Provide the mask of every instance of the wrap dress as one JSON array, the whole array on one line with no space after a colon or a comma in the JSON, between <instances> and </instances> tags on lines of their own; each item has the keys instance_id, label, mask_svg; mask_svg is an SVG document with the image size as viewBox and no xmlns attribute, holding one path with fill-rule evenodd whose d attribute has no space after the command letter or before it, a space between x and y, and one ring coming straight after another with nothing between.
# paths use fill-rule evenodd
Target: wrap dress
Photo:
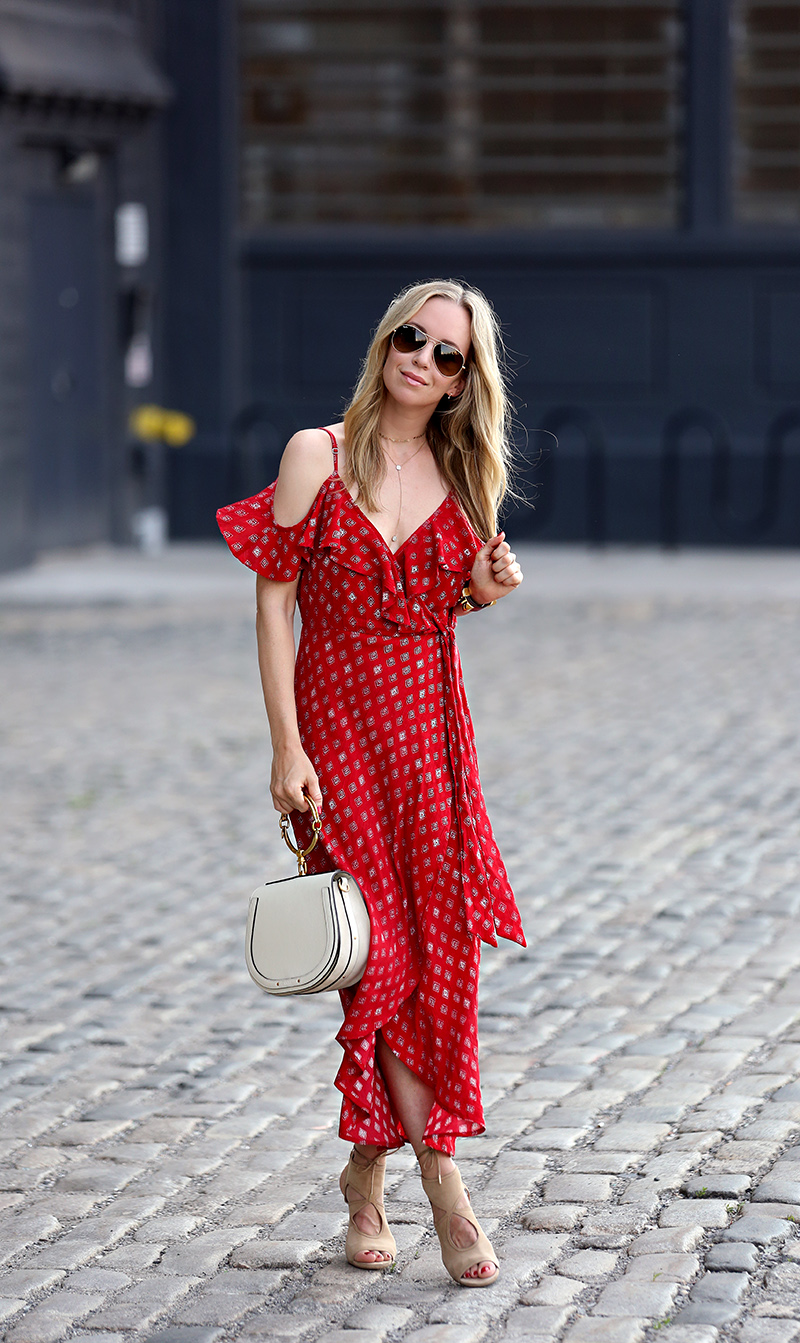
<instances>
[{"instance_id":1,"label":"wrap dress","mask_svg":"<svg viewBox=\"0 0 800 1343\"><path fill-rule=\"evenodd\" d=\"M345 1053L335 1081L343 1095L340 1135L354 1142L392 1148L406 1140L376 1063L375 1037L379 1029L394 1053L435 1092L425 1137L427 1145L452 1155L457 1136L479 1134L484 1128L478 1064L477 1018L480 941L497 945L497 935L525 946L518 910L489 822L479 780L475 742L455 639L455 607L481 544L452 493L395 553L351 497L338 472L333 435L334 467L304 520L288 528L275 523L273 508L275 484L255 496L218 510L218 524L235 558L267 578L286 582L297 579L302 629L296 661L295 692L301 741L319 776L323 797L323 843L308 857L309 872L342 868L355 876L367 904L371 924L370 957L361 982L341 995L345 1018L337 1037ZM299 844L311 842L310 816L294 812L292 819Z\"/></svg>"}]
</instances>

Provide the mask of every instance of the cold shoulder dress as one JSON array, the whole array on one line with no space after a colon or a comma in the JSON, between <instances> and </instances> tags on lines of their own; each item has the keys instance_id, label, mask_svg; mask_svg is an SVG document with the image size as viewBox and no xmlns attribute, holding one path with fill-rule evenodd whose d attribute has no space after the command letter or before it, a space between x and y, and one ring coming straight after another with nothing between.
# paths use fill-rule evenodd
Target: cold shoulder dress
<instances>
[{"instance_id":1,"label":"cold shoulder dress","mask_svg":"<svg viewBox=\"0 0 800 1343\"><path fill-rule=\"evenodd\" d=\"M484 1128L478 1066L477 1011L480 940L496 945L498 935L525 946L518 910L489 822L479 780L475 744L455 639L455 608L481 542L451 494L395 553L353 500L338 473L334 438L334 467L304 520L287 528L274 522L274 484L255 496L218 510L219 527L234 556L257 573L281 582L297 579L302 628L295 671L295 692L302 745L318 773L323 795L323 851L318 847L309 858L310 871L340 867L353 873L365 897L371 920L370 958L360 984L341 994L345 1017L337 1038L345 1053L335 1083L343 1095L340 1135L354 1142L396 1147L405 1139L376 1063L375 1038L379 1029L390 1047L436 1093L424 1142L452 1156L456 1137L481 1133ZM309 816L295 812L292 818L299 841L311 842Z\"/></svg>"}]
</instances>

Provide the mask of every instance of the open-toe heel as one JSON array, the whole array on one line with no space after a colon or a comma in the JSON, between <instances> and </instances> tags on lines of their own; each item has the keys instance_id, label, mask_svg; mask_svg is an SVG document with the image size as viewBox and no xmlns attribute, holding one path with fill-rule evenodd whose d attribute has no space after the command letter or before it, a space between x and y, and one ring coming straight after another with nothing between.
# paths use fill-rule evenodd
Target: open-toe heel
<instances>
[{"instance_id":1,"label":"open-toe heel","mask_svg":"<svg viewBox=\"0 0 800 1343\"><path fill-rule=\"evenodd\" d=\"M356 1267L369 1270L383 1270L393 1267L396 1255L396 1242L387 1224L383 1201L383 1193L386 1153L387 1149L383 1149L373 1158L359 1157L367 1164L361 1165L356 1164L356 1153L353 1149L347 1166L340 1178L340 1189L348 1205L349 1219L345 1248L347 1262ZM355 1217L368 1206L372 1206L380 1220L380 1230L374 1234L362 1232L356 1224ZM356 1255L371 1251L391 1257L366 1262L356 1259ZM358 1196L348 1199L348 1188Z\"/></svg>"},{"instance_id":2,"label":"open-toe heel","mask_svg":"<svg viewBox=\"0 0 800 1343\"><path fill-rule=\"evenodd\" d=\"M476 1219L469 1200L469 1194L463 1183L457 1167L445 1175L441 1175L438 1152L433 1149L424 1149L422 1153L417 1153L422 1175L422 1185L434 1211L434 1223L440 1244L443 1263L452 1278L462 1287L487 1287L497 1282L499 1271L495 1251ZM453 1216L461 1217L475 1228L476 1240L466 1248L459 1248L451 1237L451 1223ZM465 1272L484 1262L491 1262L495 1267L494 1274L478 1277L464 1277ZM435 1156L437 1174L426 1178L425 1168Z\"/></svg>"}]
</instances>

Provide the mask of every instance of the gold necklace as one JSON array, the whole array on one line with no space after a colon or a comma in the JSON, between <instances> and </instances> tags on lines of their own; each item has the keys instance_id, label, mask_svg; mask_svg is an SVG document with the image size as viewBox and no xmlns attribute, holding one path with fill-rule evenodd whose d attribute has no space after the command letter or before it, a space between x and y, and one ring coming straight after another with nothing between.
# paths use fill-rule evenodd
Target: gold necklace
<instances>
[{"instance_id":1,"label":"gold necklace","mask_svg":"<svg viewBox=\"0 0 800 1343\"><path fill-rule=\"evenodd\" d=\"M422 433L407 439L395 439L379 433L379 437L386 441L395 444L403 444L416 441L421 438L425 438L427 430Z\"/></svg>"},{"instance_id":2,"label":"gold necklace","mask_svg":"<svg viewBox=\"0 0 800 1343\"><path fill-rule=\"evenodd\" d=\"M395 534L391 536L391 542L396 543L398 539L402 514L403 501L402 482L402 467L410 462L422 449L425 445L424 441L408 458L405 463L397 463L384 447L384 453L389 460L394 465L396 470L399 489L399 505L397 518L394 529ZM393 440L389 439L390 442L394 442L415 441L413 440Z\"/></svg>"}]
</instances>

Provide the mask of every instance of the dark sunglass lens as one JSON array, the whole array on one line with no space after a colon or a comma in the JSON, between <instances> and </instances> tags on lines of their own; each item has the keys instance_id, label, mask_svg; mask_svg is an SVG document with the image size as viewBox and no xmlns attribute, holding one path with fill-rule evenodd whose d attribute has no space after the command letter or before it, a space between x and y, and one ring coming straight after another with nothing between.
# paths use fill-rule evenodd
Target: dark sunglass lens
<instances>
[{"instance_id":1,"label":"dark sunglass lens","mask_svg":"<svg viewBox=\"0 0 800 1343\"><path fill-rule=\"evenodd\" d=\"M463 369L463 359L461 353L455 348L440 343L434 347L434 359L437 367L444 376L450 377L455 376Z\"/></svg>"},{"instance_id":2,"label":"dark sunglass lens","mask_svg":"<svg viewBox=\"0 0 800 1343\"><path fill-rule=\"evenodd\" d=\"M410 353L420 349L426 344L426 337L415 328L409 325L402 325L393 333L392 342L395 349L401 353Z\"/></svg>"}]
</instances>

